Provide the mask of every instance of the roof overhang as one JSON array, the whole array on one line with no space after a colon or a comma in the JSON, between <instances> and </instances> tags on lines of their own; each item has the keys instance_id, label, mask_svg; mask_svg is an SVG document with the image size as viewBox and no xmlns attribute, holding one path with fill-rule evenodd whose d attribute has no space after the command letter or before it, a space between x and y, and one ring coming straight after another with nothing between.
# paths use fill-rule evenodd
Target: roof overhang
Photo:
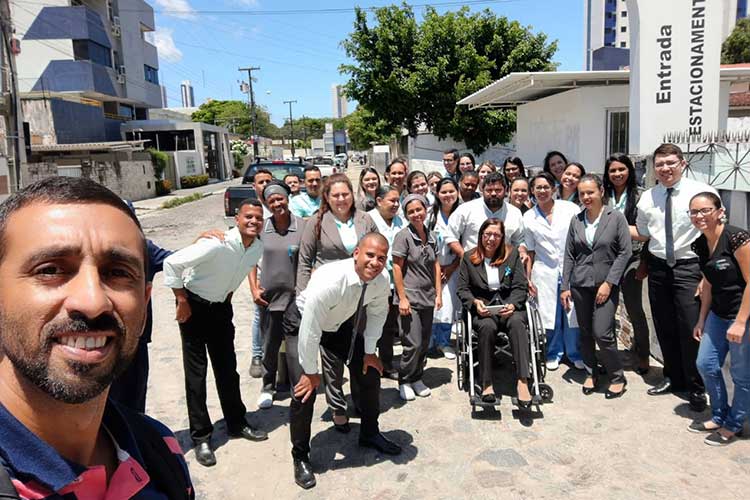
<instances>
[{"instance_id":1,"label":"roof overhang","mask_svg":"<svg viewBox=\"0 0 750 500\"><path fill-rule=\"evenodd\" d=\"M595 87L621 85L629 85L630 70L616 70L614 71L550 72L534 72L512 73L480 90L458 101L457 105L465 105L472 109L510 108L574 89L585 87ZM750 67L722 67L720 74L721 81L737 82L744 81L750 81Z\"/></svg>"},{"instance_id":2,"label":"roof overhang","mask_svg":"<svg viewBox=\"0 0 750 500\"><path fill-rule=\"evenodd\" d=\"M107 152L130 151L142 151L144 148L144 143L149 142L148 140L138 140L136 141L117 141L89 143L57 144L43 145L31 145L31 151L34 153L58 153L106 151Z\"/></svg>"}]
</instances>

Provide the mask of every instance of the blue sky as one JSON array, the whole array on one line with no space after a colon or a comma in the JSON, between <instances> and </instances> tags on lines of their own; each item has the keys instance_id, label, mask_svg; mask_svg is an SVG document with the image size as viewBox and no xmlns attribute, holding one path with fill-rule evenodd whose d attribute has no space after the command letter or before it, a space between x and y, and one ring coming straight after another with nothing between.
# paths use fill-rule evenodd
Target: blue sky
<instances>
[{"instance_id":1,"label":"blue sky","mask_svg":"<svg viewBox=\"0 0 750 500\"><path fill-rule=\"evenodd\" d=\"M283 100L298 100L293 109L294 117L303 115L319 117L332 115L330 85L345 82L347 77L338 73L338 66L347 60L339 44L351 32L354 16L352 6L370 7L389 5L396 2L380 0L364 0L360 3L338 0L318 0L314 2L297 0L147 0L156 10L156 43L160 50L160 80L167 88L169 106L180 106L180 81L189 79L193 84L197 105L209 98L222 99L246 99L246 94L240 94L238 80L248 77L237 71L238 67L261 66L255 85L256 101L269 109L274 123L281 124L288 115L288 105L283 104ZM471 5L472 10L490 9L498 14L531 26L534 31L543 31L552 39L558 39L558 51L555 58L560 70L580 70L583 66L583 0L503 0ZM436 5L450 0L411 0L414 5L429 3ZM325 9L348 9L344 12L327 13L308 11ZM451 6L439 7L440 11L459 9L456 1ZM306 10L302 13L272 14L268 12ZM417 13L423 11L423 7L414 7Z\"/></svg>"}]
</instances>

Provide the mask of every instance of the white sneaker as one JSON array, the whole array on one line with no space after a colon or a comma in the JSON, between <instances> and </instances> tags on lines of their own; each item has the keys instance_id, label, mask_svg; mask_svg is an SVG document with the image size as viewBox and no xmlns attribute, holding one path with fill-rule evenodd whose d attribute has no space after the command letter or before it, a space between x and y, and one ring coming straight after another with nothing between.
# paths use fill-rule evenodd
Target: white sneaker
<instances>
[{"instance_id":1,"label":"white sneaker","mask_svg":"<svg viewBox=\"0 0 750 500\"><path fill-rule=\"evenodd\" d=\"M399 387L399 394L402 400L407 401L411 401L415 399L415 394L413 389L410 384L400 384Z\"/></svg>"},{"instance_id":2,"label":"white sneaker","mask_svg":"<svg viewBox=\"0 0 750 500\"><path fill-rule=\"evenodd\" d=\"M547 370L554 371L558 369L559 367L559 360L549 360L546 362L546 366Z\"/></svg>"},{"instance_id":3,"label":"white sneaker","mask_svg":"<svg viewBox=\"0 0 750 500\"><path fill-rule=\"evenodd\" d=\"M431 389L425 385L422 380L417 380L419 381L414 382L411 386L415 394L420 397L427 397L431 395Z\"/></svg>"},{"instance_id":4,"label":"white sneaker","mask_svg":"<svg viewBox=\"0 0 750 500\"><path fill-rule=\"evenodd\" d=\"M273 405L273 397L272 393L268 392L261 392L261 393L257 401L257 405L259 409L270 409Z\"/></svg>"},{"instance_id":5,"label":"white sneaker","mask_svg":"<svg viewBox=\"0 0 750 500\"><path fill-rule=\"evenodd\" d=\"M586 369L586 366L583 361L579 360L580 361L575 361L574 364L575 368L579 370L583 370Z\"/></svg>"},{"instance_id":6,"label":"white sneaker","mask_svg":"<svg viewBox=\"0 0 750 500\"><path fill-rule=\"evenodd\" d=\"M437 349L443 354L445 358L451 360L456 359L456 355L454 350L452 347L448 346L441 346Z\"/></svg>"}]
</instances>

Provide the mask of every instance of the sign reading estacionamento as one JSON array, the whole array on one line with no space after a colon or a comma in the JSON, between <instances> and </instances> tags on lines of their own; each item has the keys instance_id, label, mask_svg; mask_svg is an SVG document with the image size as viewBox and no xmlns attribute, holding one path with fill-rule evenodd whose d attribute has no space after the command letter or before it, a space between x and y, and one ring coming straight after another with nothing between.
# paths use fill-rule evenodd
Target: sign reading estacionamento
<instances>
[{"instance_id":1,"label":"sign reading estacionamento","mask_svg":"<svg viewBox=\"0 0 750 500\"><path fill-rule=\"evenodd\" d=\"M720 56L722 42L726 35L726 14L735 2L730 0L627 0L631 31L630 118L630 154L648 154L661 143L666 132L686 132L698 136L719 130L720 86Z\"/></svg>"}]
</instances>

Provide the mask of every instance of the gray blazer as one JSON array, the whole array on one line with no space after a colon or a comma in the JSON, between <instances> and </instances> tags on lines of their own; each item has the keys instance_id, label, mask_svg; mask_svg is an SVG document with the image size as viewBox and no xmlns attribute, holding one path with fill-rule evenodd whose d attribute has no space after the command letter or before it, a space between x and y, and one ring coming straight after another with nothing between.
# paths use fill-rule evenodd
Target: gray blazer
<instances>
[{"instance_id":1,"label":"gray blazer","mask_svg":"<svg viewBox=\"0 0 750 500\"><path fill-rule=\"evenodd\" d=\"M593 247L586 242L584 218L586 214L586 209L571 220L566 243L561 289L568 290L572 287L597 287L605 281L614 286L618 286L632 253L631 241L628 224L624 215L610 207L605 206L602 210L600 221L594 237Z\"/></svg>"},{"instance_id":2,"label":"gray blazer","mask_svg":"<svg viewBox=\"0 0 750 500\"><path fill-rule=\"evenodd\" d=\"M303 232L300 243L296 288L298 294L305 289L309 281L312 271L324 264L344 259L350 258L351 254L347 252L341 239L337 228L334 215L330 212L326 212L323 216L321 228L320 239L316 239L315 230L319 217L318 213L308 220ZM368 214L360 210L356 210L354 216L354 224L359 240L368 233L377 231L377 226Z\"/></svg>"}]
</instances>

